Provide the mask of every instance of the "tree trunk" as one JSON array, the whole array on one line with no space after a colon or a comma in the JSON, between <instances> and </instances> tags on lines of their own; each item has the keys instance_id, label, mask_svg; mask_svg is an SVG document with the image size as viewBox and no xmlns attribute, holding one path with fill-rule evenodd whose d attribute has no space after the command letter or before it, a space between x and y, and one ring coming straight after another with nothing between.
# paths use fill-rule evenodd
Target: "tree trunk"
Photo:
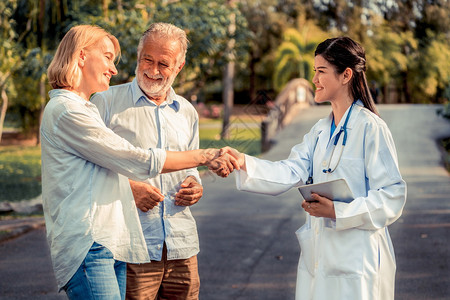
<instances>
[{"instance_id":1,"label":"tree trunk","mask_svg":"<svg viewBox=\"0 0 450 300\"><path fill-rule=\"evenodd\" d=\"M3 127L7 109L8 105L8 97L6 92L4 88L2 88L1 93L2 103L0 115L0 142L1 142L3 130Z\"/></svg>"},{"instance_id":2,"label":"tree trunk","mask_svg":"<svg viewBox=\"0 0 450 300\"><path fill-rule=\"evenodd\" d=\"M229 139L230 135L229 128L234 99L233 91L234 87L233 85L234 73L234 62L230 61L226 65L223 76L223 92L222 96L224 105L223 122L221 137L223 139Z\"/></svg>"},{"instance_id":3,"label":"tree trunk","mask_svg":"<svg viewBox=\"0 0 450 300\"><path fill-rule=\"evenodd\" d=\"M235 43L234 38L230 38L228 42L226 52L225 54L228 59L228 63L225 67L223 74L223 89L222 96L224 105L223 122L221 137L223 139L229 139L230 135L229 131L230 119L233 106L234 98L234 87L233 82L235 65L233 51ZM229 35L233 37L235 33L235 15L233 12L230 16L230 24L228 28ZM227 3L232 8L234 0L228 0Z\"/></svg>"},{"instance_id":4,"label":"tree trunk","mask_svg":"<svg viewBox=\"0 0 450 300\"><path fill-rule=\"evenodd\" d=\"M108 12L109 0L102 0L102 7L104 20L107 21L108 19Z\"/></svg>"},{"instance_id":5,"label":"tree trunk","mask_svg":"<svg viewBox=\"0 0 450 300\"><path fill-rule=\"evenodd\" d=\"M382 96L383 102L380 101L380 103L384 103L385 104L389 103L388 100L389 91L388 88L388 84L386 84L388 83L384 84L382 88L383 92L383 98ZM381 101L381 98L380 99Z\"/></svg>"},{"instance_id":6,"label":"tree trunk","mask_svg":"<svg viewBox=\"0 0 450 300\"><path fill-rule=\"evenodd\" d=\"M254 56L254 51L250 49L249 69L250 70L249 79L249 91L250 101L255 101L256 99L256 76L255 65L257 60Z\"/></svg>"},{"instance_id":7,"label":"tree trunk","mask_svg":"<svg viewBox=\"0 0 450 300\"><path fill-rule=\"evenodd\" d=\"M45 11L46 1L44 0L39 0L39 10L38 19L37 26L38 24L37 37L37 45L42 48L43 41L44 37L44 25Z\"/></svg>"},{"instance_id":8,"label":"tree trunk","mask_svg":"<svg viewBox=\"0 0 450 300\"><path fill-rule=\"evenodd\" d=\"M405 72L401 72L402 80L402 91L405 98L405 102L408 103L412 103L411 99L410 88L409 90L408 79L408 74L406 70Z\"/></svg>"}]
</instances>

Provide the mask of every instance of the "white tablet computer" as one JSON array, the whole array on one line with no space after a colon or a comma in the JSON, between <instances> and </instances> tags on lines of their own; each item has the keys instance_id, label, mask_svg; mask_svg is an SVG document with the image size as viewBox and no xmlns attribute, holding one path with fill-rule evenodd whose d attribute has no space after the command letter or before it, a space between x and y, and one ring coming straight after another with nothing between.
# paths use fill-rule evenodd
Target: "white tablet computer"
<instances>
[{"instance_id":1,"label":"white tablet computer","mask_svg":"<svg viewBox=\"0 0 450 300\"><path fill-rule=\"evenodd\" d=\"M311 193L315 193L330 199L334 201L337 201L349 203L353 201L354 197L345 179L338 179L334 180L315 184L305 185L301 186L298 188L305 201L316 201L311 197Z\"/></svg>"}]
</instances>

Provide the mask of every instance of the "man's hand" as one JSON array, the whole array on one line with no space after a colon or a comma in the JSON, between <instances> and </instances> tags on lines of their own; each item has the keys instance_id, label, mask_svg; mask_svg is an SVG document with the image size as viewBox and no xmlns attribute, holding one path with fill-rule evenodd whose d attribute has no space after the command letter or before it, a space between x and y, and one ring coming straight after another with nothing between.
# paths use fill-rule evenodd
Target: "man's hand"
<instances>
[{"instance_id":1,"label":"man's hand","mask_svg":"<svg viewBox=\"0 0 450 300\"><path fill-rule=\"evenodd\" d=\"M175 204L181 206L191 206L199 201L203 194L203 188L201 184L199 184L194 176L188 176L181 185L181 188L175 196Z\"/></svg>"},{"instance_id":2,"label":"man's hand","mask_svg":"<svg viewBox=\"0 0 450 300\"><path fill-rule=\"evenodd\" d=\"M165 199L164 197L159 189L153 186L143 182L139 182L135 181L129 179L130 184L137 208L144 212L146 212L151 209L152 209Z\"/></svg>"},{"instance_id":3,"label":"man's hand","mask_svg":"<svg viewBox=\"0 0 450 300\"><path fill-rule=\"evenodd\" d=\"M336 218L333 201L325 197L323 197L315 193L311 193L312 197L314 200L314 202L310 202L304 201L302 202L302 206L306 212L310 214L311 216L320 217L325 217L329 218L336 219Z\"/></svg>"}]
</instances>

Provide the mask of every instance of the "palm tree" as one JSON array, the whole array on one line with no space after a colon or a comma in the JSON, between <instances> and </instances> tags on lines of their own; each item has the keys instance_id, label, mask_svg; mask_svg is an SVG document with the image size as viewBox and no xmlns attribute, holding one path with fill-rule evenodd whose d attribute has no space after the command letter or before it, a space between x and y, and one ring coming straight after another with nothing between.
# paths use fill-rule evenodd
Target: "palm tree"
<instances>
[{"instance_id":1,"label":"palm tree","mask_svg":"<svg viewBox=\"0 0 450 300\"><path fill-rule=\"evenodd\" d=\"M312 22L301 19L298 26L300 30L293 28L288 28L283 35L283 41L276 51L275 57L275 69L273 79L274 87L276 91L280 91L290 79L299 77L311 80L314 61L314 51L318 43L325 37L325 33Z\"/></svg>"}]
</instances>

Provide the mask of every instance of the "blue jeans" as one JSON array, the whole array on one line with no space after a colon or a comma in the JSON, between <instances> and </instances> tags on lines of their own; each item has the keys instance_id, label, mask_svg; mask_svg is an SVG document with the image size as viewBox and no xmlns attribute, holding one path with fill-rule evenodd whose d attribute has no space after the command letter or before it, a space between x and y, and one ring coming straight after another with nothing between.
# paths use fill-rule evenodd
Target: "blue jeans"
<instances>
[{"instance_id":1,"label":"blue jeans","mask_svg":"<svg viewBox=\"0 0 450 300\"><path fill-rule=\"evenodd\" d=\"M126 285L126 263L114 259L112 254L106 247L94 242L83 262L74 275L63 288L66 292L67 296L72 300L116 300L125 299Z\"/></svg>"}]
</instances>

